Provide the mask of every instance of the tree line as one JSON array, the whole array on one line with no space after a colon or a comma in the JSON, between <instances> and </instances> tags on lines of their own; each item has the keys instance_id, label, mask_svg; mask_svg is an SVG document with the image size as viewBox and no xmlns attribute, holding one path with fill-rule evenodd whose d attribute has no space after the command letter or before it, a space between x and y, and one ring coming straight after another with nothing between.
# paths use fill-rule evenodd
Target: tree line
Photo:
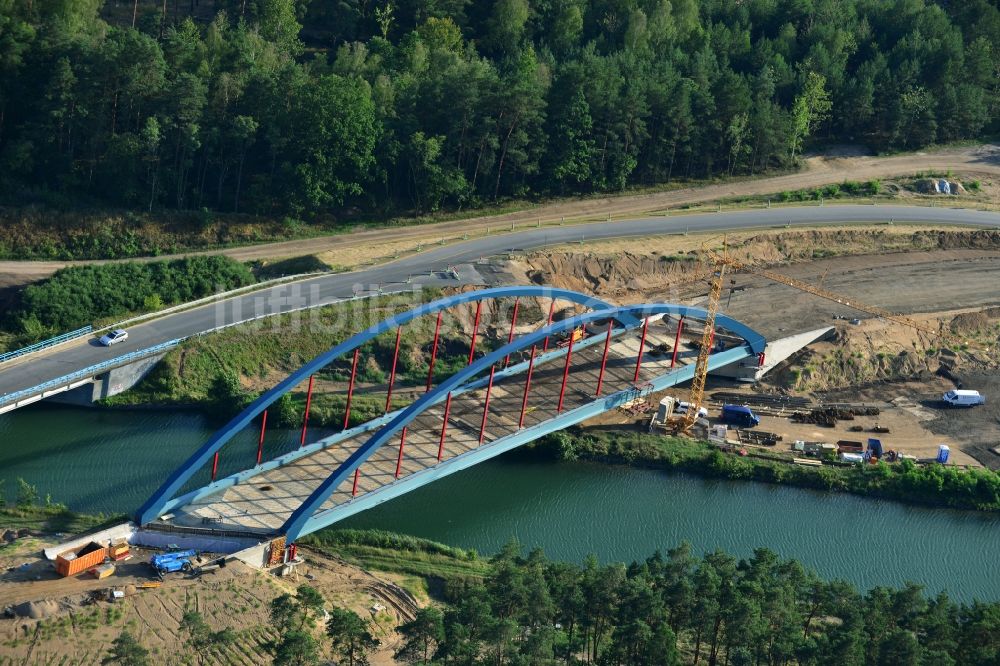
<instances>
[{"instance_id":1,"label":"tree line","mask_svg":"<svg viewBox=\"0 0 1000 666\"><path fill-rule=\"evenodd\" d=\"M152 2L114 2L101 12L102 0L0 0L0 191L6 203L90 204L148 210L199 209L310 217L469 207L505 198L611 191L687 178L753 173L792 166L810 142L860 142L879 150L911 149L934 143L981 137L1000 128L1000 8L991 0L542 0L346 0L334 3L305 0L218 0L187 19Z\"/></svg>"},{"instance_id":2,"label":"tree line","mask_svg":"<svg viewBox=\"0 0 1000 666\"><path fill-rule=\"evenodd\" d=\"M673 666L678 664L747 666L822 665L854 666L881 665L990 666L1000 661L1000 603L957 604L944 593L928 596L913 583L900 588L876 587L862 595L846 581L823 581L794 560L783 560L770 550L759 549L743 560L718 550L697 558L688 543L635 563L600 565L593 556L581 564L551 561L537 548L525 556L517 542L508 543L492 560L485 578L450 578L444 586L444 601L420 609L412 620L399 626L402 641L394 655L401 663L467 666L505 666L526 665ZM326 653L340 665L365 666L380 643L371 621L346 608L330 607L318 589L302 584L295 595L283 594L270 603L271 625L278 631L271 647L275 665L321 664ZM214 645L221 652L232 639L225 630L213 633L196 617L186 616L182 626L191 636L194 650ZM142 650L133 637L118 640L104 663L148 663L123 659L124 647ZM871 566L859 553L859 566Z\"/></svg>"}]
</instances>

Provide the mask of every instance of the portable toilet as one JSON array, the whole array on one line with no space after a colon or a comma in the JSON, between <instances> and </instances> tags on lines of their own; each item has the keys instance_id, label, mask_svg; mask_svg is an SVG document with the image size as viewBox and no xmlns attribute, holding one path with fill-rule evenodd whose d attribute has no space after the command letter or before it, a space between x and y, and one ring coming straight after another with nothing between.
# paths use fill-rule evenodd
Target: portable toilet
<instances>
[{"instance_id":1,"label":"portable toilet","mask_svg":"<svg viewBox=\"0 0 1000 666\"><path fill-rule=\"evenodd\" d=\"M675 397L667 396L660 401L658 408L656 419L658 423L666 423L667 421L673 413L676 402Z\"/></svg>"},{"instance_id":2,"label":"portable toilet","mask_svg":"<svg viewBox=\"0 0 1000 666\"><path fill-rule=\"evenodd\" d=\"M936 462L943 464L947 463L949 458L950 452L950 447L944 444L940 444L938 449L938 453L937 455Z\"/></svg>"},{"instance_id":3,"label":"portable toilet","mask_svg":"<svg viewBox=\"0 0 1000 666\"><path fill-rule=\"evenodd\" d=\"M881 459L883 456L883 447L880 439L872 438L868 438L868 450L872 456Z\"/></svg>"}]
</instances>

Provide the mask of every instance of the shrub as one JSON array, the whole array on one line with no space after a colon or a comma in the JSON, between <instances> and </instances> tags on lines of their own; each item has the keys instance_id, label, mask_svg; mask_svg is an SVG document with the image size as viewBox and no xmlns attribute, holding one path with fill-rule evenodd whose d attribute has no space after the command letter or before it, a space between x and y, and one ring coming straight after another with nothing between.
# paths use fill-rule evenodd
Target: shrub
<instances>
[{"instance_id":1,"label":"shrub","mask_svg":"<svg viewBox=\"0 0 1000 666\"><path fill-rule=\"evenodd\" d=\"M862 184L856 181L846 181L841 185L841 189L848 194L854 196L860 194L863 190Z\"/></svg>"},{"instance_id":2,"label":"shrub","mask_svg":"<svg viewBox=\"0 0 1000 666\"><path fill-rule=\"evenodd\" d=\"M10 329L20 333L29 341L41 339L53 332L75 329L102 318L118 317L142 310L158 309L167 304L181 303L208 296L215 292L252 284L256 281L247 266L223 256L197 256L168 262L124 263L71 267L58 271L49 279L25 289L12 320L5 322Z\"/></svg>"},{"instance_id":3,"label":"shrub","mask_svg":"<svg viewBox=\"0 0 1000 666\"><path fill-rule=\"evenodd\" d=\"M17 478L18 487L16 501L16 507L23 509L29 508L37 504L39 497L37 489L34 485L30 484L22 478Z\"/></svg>"}]
</instances>

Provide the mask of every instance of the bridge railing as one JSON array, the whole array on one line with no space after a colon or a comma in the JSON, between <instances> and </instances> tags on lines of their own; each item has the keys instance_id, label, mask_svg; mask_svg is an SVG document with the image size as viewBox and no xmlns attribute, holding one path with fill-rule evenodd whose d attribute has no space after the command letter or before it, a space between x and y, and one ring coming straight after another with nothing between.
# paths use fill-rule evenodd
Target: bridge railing
<instances>
[{"instance_id":1,"label":"bridge railing","mask_svg":"<svg viewBox=\"0 0 1000 666\"><path fill-rule=\"evenodd\" d=\"M183 341L182 339L175 339L154 346L133 352L99 363L45 382L23 390L0 396L0 408L45 393L50 389L67 386L75 381L98 375L105 371L166 351L175 347Z\"/></svg>"},{"instance_id":2,"label":"bridge railing","mask_svg":"<svg viewBox=\"0 0 1000 666\"><path fill-rule=\"evenodd\" d=\"M94 328L90 325L83 327L16 350L0 354L0 363L4 362L44 349L56 346L88 334L92 332Z\"/></svg>"}]
</instances>

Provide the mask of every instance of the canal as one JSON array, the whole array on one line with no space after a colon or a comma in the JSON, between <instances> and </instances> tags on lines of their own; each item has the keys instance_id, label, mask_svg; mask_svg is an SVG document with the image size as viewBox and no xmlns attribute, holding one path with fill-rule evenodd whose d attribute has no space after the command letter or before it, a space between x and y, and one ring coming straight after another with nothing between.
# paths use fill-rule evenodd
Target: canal
<instances>
[{"instance_id":1,"label":"canal","mask_svg":"<svg viewBox=\"0 0 1000 666\"><path fill-rule=\"evenodd\" d=\"M648 470L580 463L535 462L516 456L493 461L452 476L341 523L344 527L377 528L411 534L490 554L513 536L527 547L541 546L551 558L579 561L592 552L603 561L630 561L688 540L699 553L719 548L744 557L756 547L768 547L787 558L795 558L827 578L843 578L864 589L880 584L897 586L909 580L965 601L1000 599L1000 577L995 575L1000 516L920 508L885 501L761 484L720 481ZM41 494L85 512L132 511L184 457L214 430L202 415L187 412L107 411L34 406L0 417L0 474L8 501L13 500L19 476L36 485ZM295 445L298 432L269 433L269 446L277 450Z\"/></svg>"}]
</instances>

